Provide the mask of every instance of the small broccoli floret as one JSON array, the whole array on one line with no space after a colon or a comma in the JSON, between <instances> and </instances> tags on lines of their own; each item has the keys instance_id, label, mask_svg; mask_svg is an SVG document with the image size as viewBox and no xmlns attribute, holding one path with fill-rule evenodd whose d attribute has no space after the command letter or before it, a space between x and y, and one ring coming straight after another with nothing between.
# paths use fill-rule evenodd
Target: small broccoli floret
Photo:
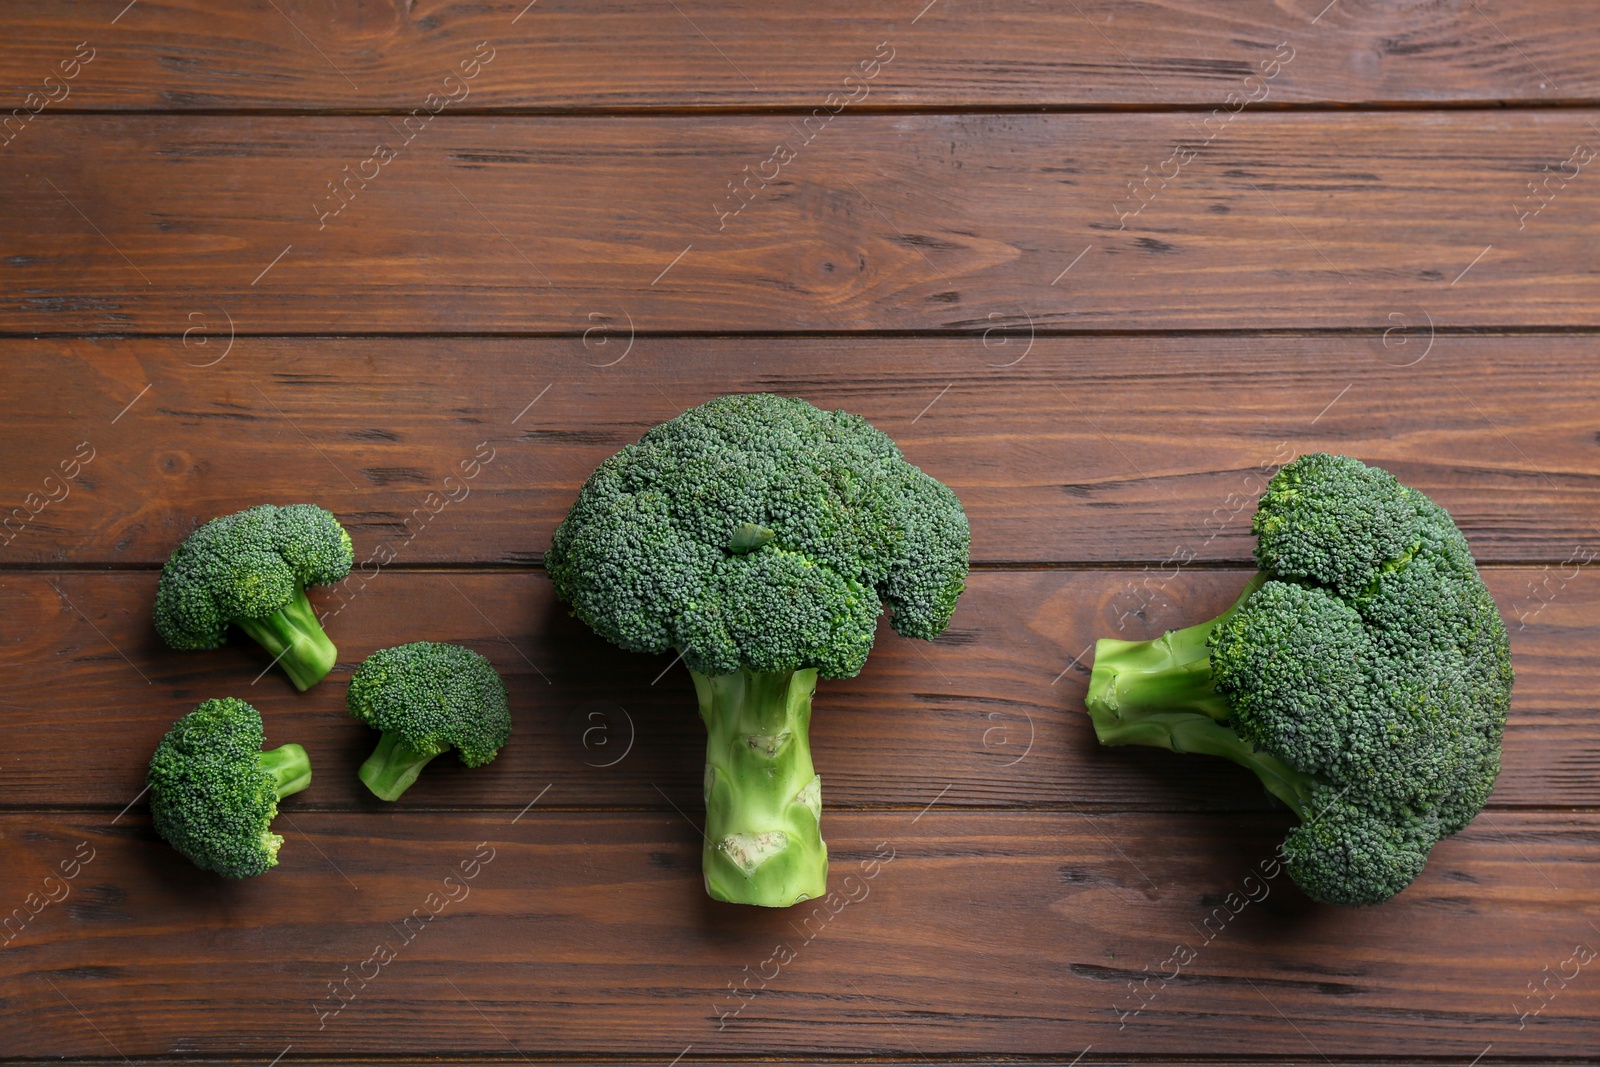
<instances>
[{"instance_id":1,"label":"small broccoli floret","mask_svg":"<svg viewBox=\"0 0 1600 1067\"><path fill-rule=\"evenodd\" d=\"M722 396L653 428L594 470L555 535L545 563L559 596L596 632L631 652L678 652L692 674L709 737L705 780L707 827L703 865L708 892L719 900L782 907L826 893L827 853L820 835L820 779L813 769L807 732L815 680L857 675L872 648L878 619L887 604L891 626L902 635L930 640L944 630L964 588L971 535L962 505L950 489L908 462L892 439L855 414L822 411L797 398L754 394Z\"/></svg>"},{"instance_id":2,"label":"small broccoli floret","mask_svg":"<svg viewBox=\"0 0 1600 1067\"><path fill-rule=\"evenodd\" d=\"M1344 456L1312 453L1280 469L1261 497L1254 523L1260 572L1236 604L1216 619L1145 642L1100 641L1086 702L1102 744L1136 743L1226 756L1250 768L1302 819L1282 848L1292 877L1314 899L1342 905L1381 903L1420 874L1433 843L1467 825L1485 803L1496 778L1513 677L1507 633L1464 538L1444 509L1384 471Z\"/></svg>"},{"instance_id":3,"label":"small broccoli floret","mask_svg":"<svg viewBox=\"0 0 1600 1067\"><path fill-rule=\"evenodd\" d=\"M234 879L259 875L275 865L283 838L271 832L271 822L278 810L278 801L309 786L312 774L307 754L301 746L291 743L263 753L263 722L256 709L244 701L228 698L205 701L173 725L158 746L150 762L148 779L152 817L157 833L198 866Z\"/></svg>"},{"instance_id":4,"label":"small broccoli floret","mask_svg":"<svg viewBox=\"0 0 1600 1067\"><path fill-rule=\"evenodd\" d=\"M155 627L171 647L182 650L214 649L224 644L228 624L236 624L271 654L302 692L325 677L337 660L337 651L323 630L305 594L306 586L338 583L349 573L353 557L351 539L332 514L315 505L262 505L206 522L184 541L163 566L154 609Z\"/></svg>"},{"instance_id":5,"label":"small broccoli floret","mask_svg":"<svg viewBox=\"0 0 1600 1067\"><path fill-rule=\"evenodd\" d=\"M415 781L429 761L453 748L464 765L475 768L492 761L509 739L511 722L505 685L487 658L469 649L453 644L423 641L376 651L355 670L347 692L347 707L355 717L383 733L378 747L359 770L359 777L380 800L396 801Z\"/></svg>"}]
</instances>

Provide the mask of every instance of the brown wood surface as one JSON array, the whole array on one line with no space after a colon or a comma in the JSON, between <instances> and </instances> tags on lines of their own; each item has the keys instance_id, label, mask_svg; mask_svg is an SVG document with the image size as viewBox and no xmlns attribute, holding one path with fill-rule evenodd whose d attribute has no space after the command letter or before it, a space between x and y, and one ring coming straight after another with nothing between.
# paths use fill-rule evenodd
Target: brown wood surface
<instances>
[{"instance_id":1,"label":"brown wood surface","mask_svg":"<svg viewBox=\"0 0 1600 1067\"><path fill-rule=\"evenodd\" d=\"M10 412L0 425L0 517L0 563L159 565L194 524L258 501L314 500L341 516L362 554L391 549L403 564L536 563L590 469L653 424L724 391L772 390L860 413L896 437L909 458L957 489L974 526L974 558L983 563L1251 562L1253 501L1274 466L1303 451L1337 450L1386 467L1450 508L1482 561L1552 561L1600 556L1600 533L1589 505L1600 470L1600 371L1593 336L1478 336L1399 331L1388 336L1060 337L997 333L987 338L743 338L351 339L231 337L214 313L186 338L0 340ZM87 440L95 455L70 486L43 482ZM492 459L473 480L460 475L485 441ZM458 497L433 518L423 505L431 493Z\"/></svg>"},{"instance_id":2,"label":"brown wood surface","mask_svg":"<svg viewBox=\"0 0 1600 1067\"><path fill-rule=\"evenodd\" d=\"M1008 115L838 115L805 145L794 116L434 118L409 136L394 117L40 116L8 147L0 181L9 239L0 263L0 321L11 331L171 333L228 318L239 333L419 332L766 331L1132 329L1393 328L1600 326L1600 279L1591 268L1600 225L1582 167L1595 161L1596 110L1260 113L1244 110L1209 129L1200 113ZM739 200L726 186L759 171L785 137L798 144L772 184ZM1551 180L1538 215L1527 183Z\"/></svg>"},{"instance_id":3,"label":"brown wood surface","mask_svg":"<svg viewBox=\"0 0 1600 1067\"><path fill-rule=\"evenodd\" d=\"M780 6L749 0L22 1L0 11L0 901L0 1065L253 1065L845 1063L1599 1065L1600 980L1577 948L1600 949L1600 743L1593 678L1600 658L1598 281L1599 9L1549 0L1147 0L956 0ZM539 565L553 529L593 465L652 425L718 392L774 390L863 413L965 501L978 563L950 630L930 645L883 632L861 676L822 683L813 732L840 908L775 912L710 903L698 872L702 732L682 666L614 649L564 613ZM1492 803L1395 901L1359 912L1312 905L1284 877L1256 880L1290 820L1243 770L1206 758L1099 748L1081 707L1093 639L1149 636L1221 611L1248 575L1253 495L1275 462L1321 448L1379 463L1451 508L1511 628L1518 683ZM330 679L300 695L242 635L212 654L166 650L148 621L158 564L199 520L265 500L315 500L340 514L367 570L316 597L342 654ZM284 805L282 867L244 884L197 872L154 836L140 792L148 753L171 721L203 698L232 694L262 709L270 742L306 745L316 783ZM446 756L395 806L371 799L352 772L376 740L342 706L348 672L373 649L425 637L463 642L490 657L510 685L516 732L494 764L470 772ZM338 1016L329 997L482 843L495 858ZM737 1016L729 986L768 970L779 941L795 954ZM56 875L90 849L59 901ZM1196 952L1163 986L1178 944Z\"/></svg>"},{"instance_id":4,"label":"brown wood surface","mask_svg":"<svg viewBox=\"0 0 1600 1067\"><path fill-rule=\"evenodd\" d=\"M705 739L687 672L670 657L628 654L599 639L567 614L543 573L422 572L386 569L315 600L331 613L325 627L340 648L340 664L326 682L299 695L259 648L235 631L223 650L184 654L167 649L149 622L155 573L12 572L0 579L0 617L9 620L7 658L32 669L0 690L0 709L11 724L4 804L122 809L142 790L145 760L172 721L203 699L231 694L255 703L268 723L268 742L304 744L320 777L301 807L365 810L520 808L549 785L543 803L560 807L700 808ZM1142 638L1213 616L1232 602L1250 572L1194 570L1166 573L1095 569L975 573L949 630L932 644L902 639L885 626L861 676L819 684L813 747L828 807L922 807L937 795L948 805L1079 810L1262 810L1270 803L1256 779L1224 761L1140 749L1100 750L1082 706L1094 638ZM1600 583L1590 568L1490 569L1487 577L1513 632L1517 695L1493 806L1600 807L1599 746L1588 680L1600 655ZM396 809L372 799L353 774L378 738L347 715L343 695L350 670L372 651L422 634L465 644L487 655L508 681L516 723L514 740L490 766L470 771L442 757ZM85 729L118 738L115 746L78 746Z\"/></svg>"},{"instance_id":5,"label":"brown wood surface","mask_svg":"<svg viewBox=\"0 0 1600 1067\"><path fill-rule=\"evenodd\" d=\"M156 841L141 815L0 816L0 855L20 887L42 882L64 857L88 856L64 901L44 908L0 956L11 1055L140 1056L204 1049L266 1062L292 1043L294 1054L440 1052L678 1054L691 1045L723 1055L921 1053L1077 1054L1194 1050L1298 1060L1325 1055L1433 1056L1464 1064L1491 1044L1503 1055L1549 1056L1584 1047L1600 1007L1600 987L1584 969L1518 1029L1525 987L1599 939L1589 920L1600 908L1600 822L1594 813L1493 813L1437 847L1425 874L1395 901L1360 913L1308 903L1283 874L1262 881L1283 817L927 811L825 815L836 898L781 912L714 904L703 895L696 824L674 812L299 813L289 801L281 867L245 884L218 885ZM1164 970L1181 944L1194 956L1163 989L1153 979L1139 1015L1127 983ZM736 1016L728 986L764 969L771 980ZM365 970L367 989L352 979L338 1014L327 984ZM394 959L362 966L386 940ZM778 943L793 957L772 977Z\"/></svg>"},{"instance_id":6,"label":"brown wood surface","mask_svg":"<svg viewBox=\"0 0 1600 1067\"><path fill-rule=\"evenodd\" d=\"M980 4L921 0L864 6L835 0L787 8L753 0L595 2L591 0L385 2L340 5L326 0L254 0L222 10L203 0L146 1L124 12L128 0L63 5L31 0L8 5L9 38L0 39L0 77L19 102L84 41L96 51L51 109L372 108L410 110L482 41L491 41L495 56L458 106L504 108L817 107L832 93L881 42L890 42L894 58L869 85L861 106L934 107L1112 106L1134 104L1220 104L1283 41L1295 46L1294 59L1273 86L1272 103L1573 102L1600 99L1600 84L1587 46L1600 31L1600 16L1589 4L1536 0L1460 4L1239 0L1223 5L1192 0L1126 4L1103 0L1007 0Z\"/></svg>"}]
</instances>

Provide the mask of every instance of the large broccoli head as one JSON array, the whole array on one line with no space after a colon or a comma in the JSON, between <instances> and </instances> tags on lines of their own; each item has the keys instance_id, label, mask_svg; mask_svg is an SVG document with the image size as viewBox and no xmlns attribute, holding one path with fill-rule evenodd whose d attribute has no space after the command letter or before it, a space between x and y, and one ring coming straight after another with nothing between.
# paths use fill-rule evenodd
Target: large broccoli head
<instances>
[{"instance_id":1,"label":"large broccoli head","mask_svg":"<svg viewBox=\"0 0 1600 1067\"><path fill-rule=\"evenodd\" d=\"M262 505L211 520L194 531L169 558L162 570L154 611L155 627L171 647L182 650L214 649L224 643L229 623L237 625L274 655L301 691L323 678L336 661L337 651L322 629L304 591L307 586L331 584L344 579L354 556L350 537L332 514L312 504L282 506Z\"/></svg>"},{"instance_id":2,"label":"large broccoli head","mask_svg":"<svg viewBox=\"0 0 1600 1067\"><path fill-rule=\"evenodd\" d=\"M554 537L545 564L559 595L598 633L630 651L679 651L692 676L707 736L703 870L707 890L716 900L783 907L826 894L827 852L820 835L821 781L813 766L807 731L817 677L850 677L862 670L885 604L894 630L907 636L931 640L947 626L967 575L970 531L955 493L905 460L895 442L857 415L820 410L797 398L752 394L720 397L659 425L606 461L590 476Z\"/></svg>"},{"instance_id":3,"label":"large broccoli head","mask_svg":"<svg viewBox=\"0 0 1600 1067\"><path fill-rule=\"evenodd\" d=\"M279 800L309 786L312 772L304 748L291 744L263 753L264 728L258 711L245 701L228 698L207 700L179 720L163 738L150 761L148 779L152 817L157 833L198 866L235 879L258 875L275 865L283 838L270 831Z\"/></svg>"},{"instance_id":4,"label":"large broccoli head","mask_svg":"<svg viewBox=\"0 0 1600 1067\"><path fill-rule=\"evenodd\" d=\"M961 504L950 489L908 462L892 440L856 414L822 411L802 400L765 393L722 396L655 427L594 470L555 535L545 563L558 592L596 632L631 651L660 652L677 648L690 669L713 676L744 669L768 673L814 667L825 678L858 674L872 646L877 619L887 603L892 626L901 634L930 640L946 627L966 580L970 532Z\"/></svg>"},{"instance_id":5,"label":"large broccoli head","mask_svg":"<svg viewBox=\"0 0 1600 1067\"><path fill-rule=\"evenodd\" d=\"M488 659L471 649L447 643L422 641L376 651L356 669L347 691L347 707L355 717L383 733L377 748L358 772L362 780L379 798L394 801L410 787L430 760L453 748L464 765L476 768L493 760L509 739L511 724L506 687Z\"/></svg>"},{"instance_id":6,"label":"large broccoli head","mask_svg":"<svg viewBox=\"0 0 1600 1067\"><path fill-rule=\"evenodd\" d=\"M1343 456L1310 453L1281 468L1262 495L1253 524L1261 573L1238 603L1217 619L1146 642L1100 642L1087 703L1103 744L1138 743L1224 755L1252 768L1302 818L1283 844L1289 873L1312 898L1340 905L1377 903L1399 892L1419 874L1435 841L1462 829L1484 805L1496 779L1513 678L1508 635L1462 534L1444 509L1384 471Z\"/></svg>"}]
</instances>

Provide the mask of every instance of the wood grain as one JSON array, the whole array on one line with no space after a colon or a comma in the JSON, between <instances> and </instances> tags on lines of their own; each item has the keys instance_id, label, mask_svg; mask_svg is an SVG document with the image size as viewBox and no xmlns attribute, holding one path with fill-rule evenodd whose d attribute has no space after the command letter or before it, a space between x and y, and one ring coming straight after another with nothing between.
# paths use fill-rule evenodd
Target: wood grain
<instances>
[{"instance_id":1,"label":"wood grain","mask_svg":"<svg viewBox=\"0 0 1600 1067\"><path fill-rule=\"evenodd\" d=\"M835 898L784 911L719 906L703 896L695 826L669 812L406 815L304 812L289 801L281 867L247 883L219 884L154 839L142 816L14 815L0 816L0 860L22 894L83 848L73 895L42 910L0 956L7 1055L141 1056L203 1051L266 1063L290 1044L299 1056L464 1054L676 1054L691 1045L700 1056L1022 1054L1069 1060L1091 1044L1103 1055L1192 1051L1310 1061L1316 1056L1432 1056L1466 1064L1490 1042L1504 1056L1551 1056L1586 1047L1600 1003L1600 984L1584 971L1518 1029L1525 987L1597 937L1585 920L1599 906L1600 820L1595 814L1497 813L1437 847L1420 880L1384 907L1358 911L1312 905L1282 876L1261 880L1282 822L1273 816L916 812L831 814L827 820ZM762 970L782 942L793 957L735 1016L728 986ZM1178 944L1194 955L1137 1016L1128 983L1168 969ZM337 1016L327 985L358 973ZM384 943L395 958L362 967Z\"/></svg>"},{"instance_id":2,"label":"wood grain","mask_svg":"<svg viewBox=\"0 0 1600 1067\"><path fill-rule=\"evenodd\" d=\"M1372 332L1419 327L1600 326L1600 278L1590 268L1600 217L1584 208L1583 152L1592 152L1595 113L1581 109L1489 112L1230 114L1207 131L1202 114L845 115L809 134L795 117L497 118L441 116L407 134L393 117L40 116L11 147L0 181L10 235L0 267L0 331L184 333L206 315L215 331L226 315L239 333L584 332L608 327L646 332L921 331L1350 328ZM1526 184L1565 166L1575 177L1549 185L1539 214ZM760 171L777 177L763 190L736 197L728 186ZM785 137L796 141L790 161L761 168Z\"/></svg>"},{"instance_id":3,"label":"wood grain","mask_svg":"<svg viewBox=\"0 0 1600 1067\"><path fill-rule=\"evenodd\" d=\"M32 0L7 6L8 37L0 44L7 98L58 87L40 84L83 40L93 43L94 57L51 108L296 108L412 108L484 40L496 53L460 106L494 108L817 107L831 91L861 92L842 81L885 40L895 58L869 83L863 106L959 108L1219 103L1285 41L1295 48L1293 61L1273 83L1272 103L1456 103L1470 101L1590 101L1600 98L1600 82L1584 43L1600 32L1600 19L1590 7L1545 0L1507 0L1482 11L1471 4L1391 4L1346 0L1324 11L1324 0L1285 4L1248 0L1222 6L1187 0L1130 5L1094 0L1063 5L1040 0L925 6L926 0L863 7L833 0L787 9L748 0L700 0L691 4L569 0L336 4L320 0L279 0L220 8L204 0L145 3L121 14L126 0L62 5Z\"/></svg>"},{"instance_id":4,"label":"wood grain","mask_svg":"<svg viewBox=\"0 0 1600 1067\"><path fill-rule=\"evenodd\" d=\"M0 709L10 726L2 805L124 807L142 790L148 754L173 721L204 698L239 695L263 711L269 744L304 744L319 776L301 806L404 813L417 808L517 810L539 795L542 805L700 810L705 740L687 673L667 656L632 655L612 647L567 614L543 574L385 571L349 585L325 626L340 648L340 664L329 679L305 694L296 693L263 651L238 635L214 653L179 653L166 649L148 621L156 575L65 572L8 575L0 585L0 618L8 619ZM885 626L862 675L823 682L816 697L813 748L829 808L896 806L1058 807L1067 810L1264 809L1270 803L1255 778L1225 762L1147 750L1098 748L1082 707L1093 640L1105 636L1141 638L1214 616L1232 602L1247 576L1243 571L1132 572L1065 570L975 573L949 630L931 645L900 638ZM1592 664L1600 657L1600 585L1592 571L1576 568L1490 570L1488 580L1511 627L1518 679L1494 806L1600 807L1599 748L1593 728ZM421 638L464 643L486 654L507 679L516 723L513 741L491 766L469 771L445 756L395 808L372 799L354 776L377 736L347 716L343 695L349 672L374 649ZM83 747L85 730L116 743ZM322 594L317 602L333 611L341 596Z\"/></svg>"},{"instance_id":5,"label":"wood grain","mask_svg":"<svg viewBox=\"0 0 1600 1067\"><path fill-rule=\"evenodd\" d=\"M1369 337L1057 337L995 334L989 338L606 338L536 339L231 339L215 314L184 338L0 340L4 376L0 484L0 564L158 565L199 521L262 501L313 500L339 514L363 554L391 550L403 564L535 563L589 471L653 424L722 392L772 390L860 413L897 439L910 459L957 490L973 524L973 558L983 563L1251 562L1254 501L1271 469L1301 451L1336 450L1385 467L1450 508L1482 560L1558 562L1600 556L1595 514L1600 377L1590 336L1503 337L1413 334ZM95 456L69 484L59 474L85 441ZM435 517L436 493L456 497Z\"/></svg>"}]
</instances>

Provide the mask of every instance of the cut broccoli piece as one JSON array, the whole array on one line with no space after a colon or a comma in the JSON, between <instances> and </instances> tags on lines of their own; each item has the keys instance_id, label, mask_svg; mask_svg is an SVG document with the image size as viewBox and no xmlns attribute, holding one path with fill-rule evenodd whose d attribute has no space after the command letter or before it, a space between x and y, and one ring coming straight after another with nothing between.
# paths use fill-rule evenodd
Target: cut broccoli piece
<instances>
[{"instance_id":1,"label":"cut broccoli piece","mask_svg":"<svg viewBox=\"0 0 1600 1067\"><path fill-rule=\"evenodd\" d=\"M505 685L487 658L469 649L453 644L423 641L376 651L356 669L347 692L347 705L352 715L383 733L377 748L359 770L360 778L377 797L389 801L397 800L416 780L429 761L453 748L464 765L475 768L492 761L509 739L511 722Z\"/></svg>"},{"instance_id":2,"label":"cut broccoli piece","mask_svg":"<svg viewBox=\"0 0 1600 1067\"><path fill-rule=\"evenodd\" d=\"M337 660L337 650L323 630L305 594L305 586L338 583L348 574L353 558L351 539L332 514L312 504L282 506L262 505L211 520L197 529L178 547L163 567L154 608L155 627L171 647L182 650L216 649L224 643L229 623L237 625L271 654L302 692L325 677Z\"/></svg>"},{"instance_id":3,"label":"cut broccoli piece","mask_svg":"<svg viewBox=\"0 0 1600 1067\"><path fill-rule=\"evenodd\" d=\"M270 831L280 800L309 786L312 774L306 751L296 743L263 752L263 723L256 709L244 701L228 698L206 700L177 722L158 745L149 765L150 806L156 832L195 864L233 879L255 876L276 865L283 838Z\"/></svg>"}]
</instances>

